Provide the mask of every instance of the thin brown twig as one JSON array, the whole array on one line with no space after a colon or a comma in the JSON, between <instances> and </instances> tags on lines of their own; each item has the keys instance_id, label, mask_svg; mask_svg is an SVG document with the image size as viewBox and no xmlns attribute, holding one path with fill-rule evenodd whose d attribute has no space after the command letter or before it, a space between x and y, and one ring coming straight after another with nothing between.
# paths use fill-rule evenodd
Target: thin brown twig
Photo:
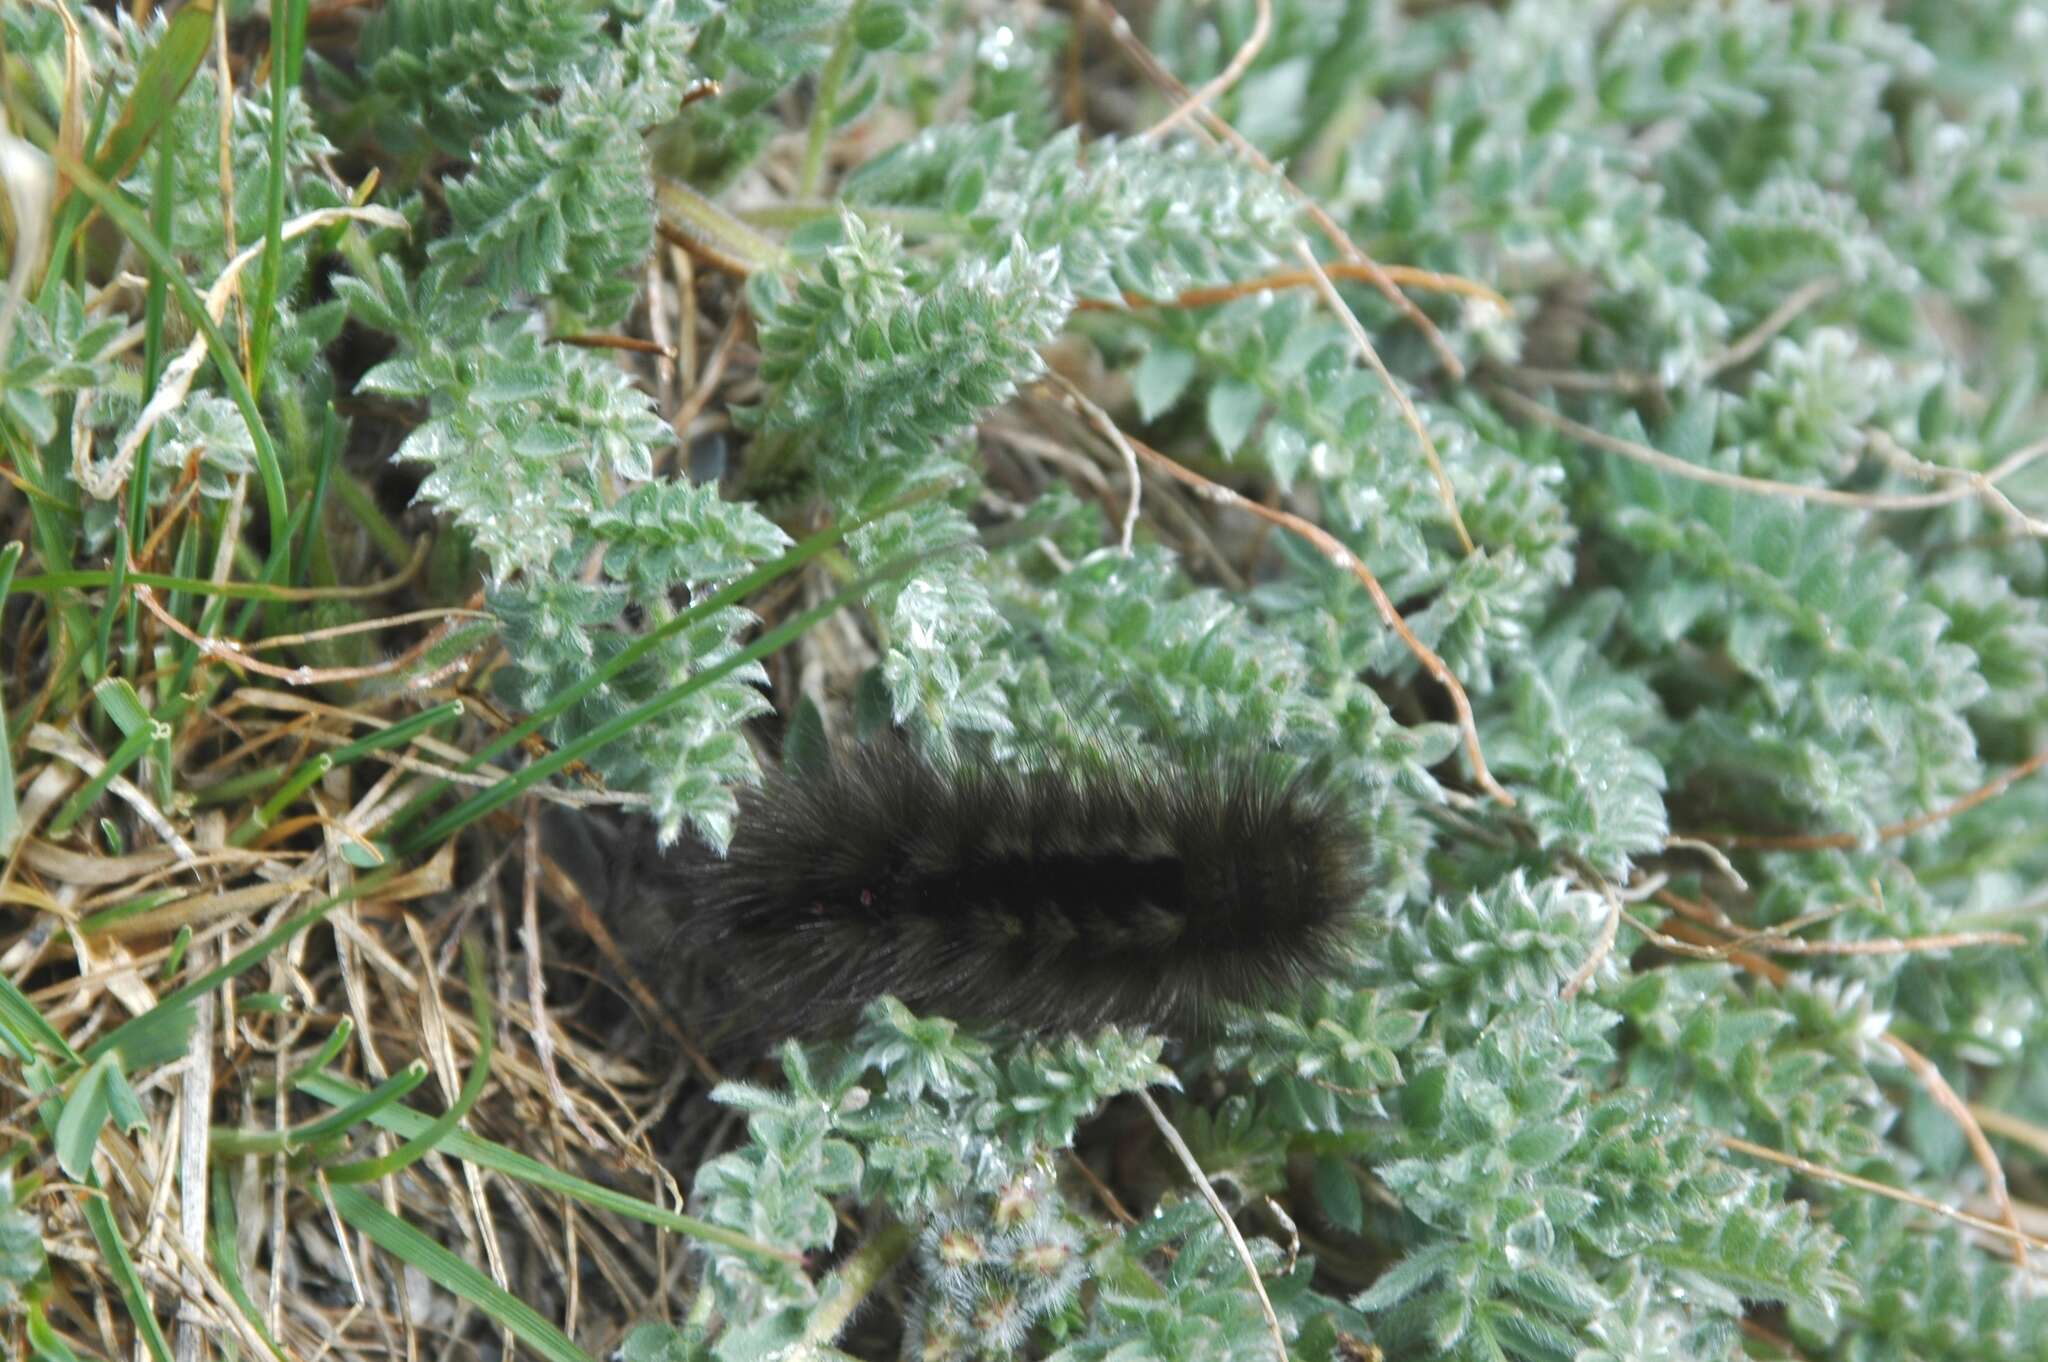
<instances>
[{"instance_id":1,"label":"thin brown twig","mask_svg":"<svg viewBox=\"0 0 2048 1362\"><path fill-rule=\"evenodd\" d=\"M1629 924L1662 949L1688 958L1730 963L1776 984L1783 985L1790 977L1789 971L1753 951L1742 949L1693 920L1666 918L1658 928L1630 917Z\"/></svg>"},{"instance_id":2,"label":"thin brown twig","mask_svg":"<svg viewBox=\"0 0 2048 1362\"><path fill-rule=\"evenodd\" d=\"M1069 1162L1081 1175L1104 1205L1118 1221L1128 1227L1137 1224L1137 1217L1130 1212L1112 1190L1077 1151L1070 1146L1065 1150Z\"/></svg>"},{"instance_id":3,"label":"thin brown twig","mask_svg":"<svg viewBox=\"0 0 2048 1362\"><path fill-rule=\"evenodd\" d=\"M1741 933L1725 941L1702 936L1699 942L1673 940L1659 936L1656 943L1693 958L1732 961L1749 952L1803 956L1881 956L1997 945L2024 946L2028 939L2016 933L1997 931L1965 931L1910 937L1844 941L1816 941L1789 936L1789 932L1840 912L1840 908L1767 929L1747 932L1718 910L1666 891L1658 892L1656 899L1688 920L1724 932ZM1714 945L1700 944L1714 939Z\"/></svg>"},{"instance_id":4,"label":"thin brown twig","mask_svg":"<svg viewBox=\"0 0 2048 1362\"><path fill-rule=\"evenodd\" d=\"M1810 281L1791 293L1759 323L1719 354L1708 361L1701 371L1701 381L1710 381L1728 369L1744 363L1760 351L1767 342L1781 332L1809 308L1835 290L1838 280L1824 276Z\"/></svg>"},{"instance_id":5,"label":"thin brown twig","mask_svg":"<svg viewBox=\"0 0 2048 1362\"><path fill-rule=\"evenodd\" d=\"M2048 749L2044 749L1950 804L1877 829L1871 839L1879 842L1901 839L1960 815L2002 794L2008 787L2048 767ZM1866 844L1863 835L1848 833L1789 835L1706 834L1687 834L1691 840L1734 849L1804 851L1855 848Z\"/></svg>"},{"instance_id":6,"label":"thin brown twig","mask_svg":"<svg viewBox=\"0 0 2048 1362\"><path fill-rule=\"evenodd\" d=\"M1655 374L1632 370L1597 371L1518 365L1507 371L1515 381L1526 386L1548 387L1559 391L1604 393L1625 396L1635 396L1663 391L1663 381Z\"/></svg>"},{"instance_id":7,"label":"thin brown twig","mask_svg":"<svg viewBox=\"0 0 2048 1362\"><path fill-rule=\"evenodd\" d=\"M2015 1224L2009 1225L1986 1219L1905 1190L1855 1175L1831 1169L1795 1155L1786 1154L1731 1135L1719 1134L1716 1141L1730 1150L1792 1169L1810 1177L1851 1187L1905 1203L2008 1241L2022 1261L2029 1246L2048 1250L2048 1241L2028 1234Z\"/></svg>"},{"instance_id":8,"label":"thin brown twig","mask_svg":"<svg viewBox=\"0 0 2048 1362\"><path fill-rule=\"evenodd\" d=\"M2048 535L2048 520L2024 512L1997 484L2048 453L2048 440L2037 440L2007 455L1989 470L1983 471L1933 464L1906 450L1882 427L1865 428L1865 448L1896 469L1920 481L1950 483L1952 499L1960 500L1973 492L1991 511L2031 535Z\"/></svg>"},{"instance_id":9,"label":"thin brown twig","mask_svg":"<svg viewBox=\"0 0 2048 1362\"><path fill-rule=\"evenodd\" d=\"M2023 1268L2027 1262L2027 1244L2001 1163L1978 1121L1932 1061L1888 1029L1881 1037L1911 1070L1937 1104L1955 1120L1986 1179L1987 1190L2004 1224L1996 1231L2012 1240L2015 1259ZM1691 922L1668 921L1663 925L1677 936L1718 948L1728 945L1727 960L1782 987L1791 979L1788 970L1750 951L1734 949L1732 943L1722 943Z\"/></svg>"},{"instance_id":10,"label":"thin brown twig","mask_svg":"<svg viewBox=\"0 0 2048 1362\"><path fill-rule=\"evenodd\" d=\"M1203 106L1195 109L1198 126L1229 145L1259 172L1271 175L1300 203L1304 212L1346 260L1358 263L1375 286L1421 333L1455 383L1464 381L1466 368L1430 318L1389 279L1384 271L1363 251L1319 203L1281 172L1228 122ZM1091 0L1089 8L1119 49L1146 78L1179 101L1192 98L1186 85L1171 73L1114 8L1101 0Z\"/></svg>"},{"instance_id":11,"label":"thin brown twig","mask_svg":"<svg viewBox=\"0 0 2048 1362\"><path fill-rule=\"evenodd\" d=\"M669 244L667 254L677 296L678 314L675 326L676 357L674 363L677 389L674 395L676 405L682 397L681 384L685 382L695 383L699 369L697 332L699 315L695 271L692 256L680 248Z\"/></svg>"},{"instance_id":12,"label":"thin brown twig","mask_svg":"<svg viewBox=\"0 0 2048 1362\"><path fill-rule=\"evenodd\" d=\"M1030 430L1019 429L997 422L984 424L983 431L1020 452L1056 465L1060 470L1077 476L1107 504L1114 504L1114 493L1106 476L1094 461L1054 440Z\"/></svg>"},{"instance_id":13,"label":"thin brown twig","mask_svg":"<svg viewBox=\"0 0 2048 1362\"><path fill-rule=\"evenodd\" d=\"M1728 958L1732 952L1752 948L1772 954L1814 956L1878 956L1996 945L2025 946L2027 939L2016 933L1997 931L1960 931L1911 937L1843 941L1798 939L1790 933L1840 914L1852 905L1845 904L1762 930L1746 931L1714 905L1689 900L1662 888L1653 897L1686 918L1724 932L1738 933L1725 947L1712 953L1718 958Z\"/></svg>"},{"instance_id":14,"label":"thin brown twig","mask_svg":"<svg viewBox=\"0 0 2048 1362\"><path fill-rule=\"evenodd\" d=\"M1874 956L1950 950L1992 945L2025 946L2028 939L2016 933L1998 931L1965 931L1925 936L1852 941L1810 940L1760 933L1742 938L1742 943L1773 954L1811 956Z\"/></svg>"},{"instance_id":15,"label":"thin brown twig","mask_svg":"<svg viewBox=\"0 0 2048 1362\"><path fill-rule=\"evenodd\" d=\"M1312 275L1318 293L1350 335L1359 352L1395 399L1405 421L1417 439L1437 485L1440 498L1465 554L1472 554L1475 546L1463 521L1454 490L1435 443L1412 400L1384 364L1357 317L1345 302L1304 238L1296 241L1296 253Z\"/></svg>"},{"instance_id":16,"label":"thin brown twig","mask_svg":"<svg viewBox=\"0 0 2048 1362\"><path fill-rule=\"evenodd\" d=\"M1825 277L1810 281L1793 292L1755 326L1717 354L1707 358L1696 372L1700 382L1707 382L1754 357L1763 346L1837 286L1837 280ZM1660 375L1645 371L1618 370L1606 372L1517 366L1510 370L1516 381L1568 391L1603 392L1629 396L1663 392L1667 386Z\"/></svg>"},{"instance_id":17,"label":"thin brown twig","mask_svg":"<svg viewBox=\"0 0 2048 1362\"><path fill-rule=\"evenodd\" d=\"M1920 1079L1937 1104L1947 1111L1960 1128L1987 1181L1987 1190L2005 1225L2013 1231L2012 1251L2016 1264L2024 1270L2028 1266L2027 1239L2021 1232L2021 1226L2002 1165L1976 1117L1932 1062L1914 1047L1888 1030L1883 1037L1906 1064Z\"/></svg>"},{"instance_id":18,"label":"thin brown twig","mask_svg":"<svg viewBox=\"0 0 2048 1362\"><path fill-rule=\"evenodd\" d=\"M1370 569L1337 539L1318 526L1290 512L1262 505L1177 463L1133 435L1126 437L1140 458L1213 503L1240 508L1298 536L1319 550L1333 565L1351 572L1368 591L1384 624L1394 631L1422 667L1445 688L1452 702L1476 783L1500 804L1511 808L1516 801L1494 778L1484 758L1470 702L1461 684L1440 657L1414 634Z\"/></svg>"},{"instance_id":19,"label":"thin brown twig","mask_svg":"<svg viewBox=\"0 0 2048 1362\"><path fill-rule=\"evenodd\" d=\"M193 505L199 493L199 485L195 475L180 478L180 487L173 501L158 518L158 523L133 556L138 565L146 569L163 540Z\"/></svg>"},{"instance_id":20,"label":"thin brown twig","mask_svg":"<svg viewBox=\"0 0 2048 1362\"><path fill-rule=\"evenodd\" d=\"M132 588L144 605L158 621L199 648L203 655L291 685L300 686L366 679L403 670L451 632L457 620L451 617L442 628L436 629L404 653L380 663L357 667L333 668L288 668L262 662L249 656L244 645L234 639L216 639L203 636L176 619L156 601L153 589L142 583L132 583Z\"/></svg>"},{"instance_id":21,"label":"thin brown twig","mask_svg":"<svg viewBox=\"0 0 2048 1362\"><path fill-rule=\"evenodd\" d=\"M1961 476L1955 486L1942 491L1925 493L1870 493L1744 476L1690 462L1643 443L1610 434L1571 419L1513 389L1494 383L1485 383L1487 394L1510 408L1585 445L1637 461L1681 478L1753 494L1876 512L1920 511L1947 506L1972 495L2004 501L1994 482L2048 452L2048 442L2019 451L1985 474L1975 475L1953 470ZM2048 533L2048 524L2021 515L2032 534Z\"/></svg>"},{"instance_id":22,"label":"thin brown twig","mask_svg":"<svg viewBox=\"0 0 2048 1362\"><path fill-rule=\"evenodd\" d=\"M1268 292L1315 286L1315 276L1308 270L1282 270L1225 286L1191 289L1165 300L1130 292L1124 292L1121 307L1131 309L1165 308L1184 309L1217 305ZM1505 310L1511 307L1507 299L1487 285L1465 277L1404 265L1381 265L1378 270L1400 286L1475 298ZM1373 272L1359 261L1341 260L1324 263L1324 272L1334 279L1371 282ZM1076 311L1116 311L1120 305L1106 300L1083 299L1076 302Z\"/></svg>"},{"instance_id":23,"label":"thin brown twig","mask_svg":"<svg viewBox=\"0 0 2048 1362\"><path fill-rule=\"evenodd\" d=\"M337 625L302 633L275 635L241 645L244 654L319 641L366 632L374 632L407 624L433 620L474 619L480 620L493 618L488 612L441 607L420 610L398 615Z\"/></svg>"},{"instance_id":24,"label":"thin brown twig","mask_svg":"<svg viewBox=\"0 0 2048 1362\"><path fill-rule=\"evenodd\" d=\"M669 1010L660 1004L625 955L576 882L542 850L535 855L550 896L569 911L579 929L585 932L630 990L636 1002L667 1030L709 1086L722 1082L724 1076L674 1019Z\"/></svg>"},{"instance_id":25,"label":"thin brown twig","mask_svg":"<svg viewBox=\"0 0 2048 1362\"><path fill-rule=\"evenodd\" d=\"M1158 139L1198 110L1207 111L1210 104L1237 83L1270 36L1272 17L1272 0L1255 0L1256 11L1252 30L1220 73L1188 96L1143 135L1148 139Z\"/></svg>"}]
</instances>

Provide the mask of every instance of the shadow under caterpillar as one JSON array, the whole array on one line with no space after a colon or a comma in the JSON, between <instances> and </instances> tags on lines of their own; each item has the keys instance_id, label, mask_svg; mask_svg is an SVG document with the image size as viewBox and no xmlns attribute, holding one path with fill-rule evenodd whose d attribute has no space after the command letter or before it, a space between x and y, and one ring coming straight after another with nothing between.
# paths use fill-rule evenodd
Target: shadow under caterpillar
<instances>
[{"instance_id":1,"label":"shadow under caterpillar","mask_svg":"<svg viewBox=\"0 0 2048 1362\"><path fill-rule=\"evenodd\" d=\"M663 851L643 825L607 854L608 918L629 959L688 1030L721 1049L746 1048L848 1027L875 997L892 994L916 1012L1036 1031L1079 1031L1115 1021L1183 1033L1202 1031L1221 1005L1274 1001L1343 964L1365 913L1367 848L1355 809L1327 777L1245 754L1095 761L1085 770L1022 770L985 760L931 761L894 738L843 751L826 769L801 775L775 771L741 794L735 835L725 856L688 841Z\"/></svg>"}]
</instances>

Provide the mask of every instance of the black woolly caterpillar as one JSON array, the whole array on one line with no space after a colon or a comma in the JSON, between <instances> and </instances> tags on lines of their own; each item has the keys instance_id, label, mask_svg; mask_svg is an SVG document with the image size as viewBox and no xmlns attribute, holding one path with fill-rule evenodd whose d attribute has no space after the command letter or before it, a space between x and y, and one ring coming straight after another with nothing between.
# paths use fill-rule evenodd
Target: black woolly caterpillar
<instances>
[{"instance_id":1,"label":"black woolly caterpillar","mask_svg":"<svg viewBox=\"0 0 2048 1362\"><path fill-rule=\"evenodd\" d=\"M688 844L663 853L645 842L633 865L618 865L612 913L637 966L670 990L688 1025L724 1043L816 1034L850 1023L877 996L893 995L917 1012L1043 1031L1083 1030L1109 1021L1199 1031L1222 1004L1262 1002L1293 990L1340 965L1364 907L1366 850L1353 807L1324 777L1278 771L1265 757L1201 757L1168 763L1102 761L1087 771L1022 771L984 761L930 762L893 739L846 751L826 770L800 777L777 772L742 795L736 833L725 857Z\"/></svg>"}]
</instances>

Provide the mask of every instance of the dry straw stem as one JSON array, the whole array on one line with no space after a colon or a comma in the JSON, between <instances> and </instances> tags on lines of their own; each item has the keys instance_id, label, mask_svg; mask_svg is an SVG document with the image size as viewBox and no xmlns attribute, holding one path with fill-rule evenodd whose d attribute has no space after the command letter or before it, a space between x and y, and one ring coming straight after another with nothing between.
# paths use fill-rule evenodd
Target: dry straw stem
<instances>
[{"instance_id":1,"label":"dry straw stem","mask_svg":"<svg viewBox=\"0 0 2048 1362\"><path fill-rule=\"evenodd\" d=\"M565 333L551 336L548 343L588 349L604 349L650 355L672 361L677 357L673 346L657 340L610 333Z\"/></svg>"},{"instance_id":2,"label":"dry straw stem","mask_svg":"<svg viewBox=\"0 0 2048 1362\"><path fill-rule=\"evenodd\" d=\"M1244 1267L1271 1334L1279 1362L1289 1362L1285 1336L1248 1245L1230 1213L1183 1139L1146 1089L1138 1088L1136 1095L1212 1211Z\"/></svg>"},{"instance_id":3,"label":"dry straw stem","mask_svg":"<svg viewBox=\"0 0 2048 1362\"><path fill-rule=\"evenodd\" d=\"M1131 554L1134 531L1141 512L1142 485L1137 456L1131 441L1116 425L1103 408L1093 401L1076 385L1057 370L1048 370L1050 378L1066 395L1070 403L1118 452L1124 462L1130 488L1120 525L1119 548L1124 556Z\"/></svg>"},{"instance_id":4,"label":"dry straw stem","mask_svg":"<svg viewBox=\"0 0 2048 1362\"><path fill-rule=\"evenodd\" d=\"M1944 491L1925 493L1871 493L1743 476L1693 463L1648 445L1589 427L1501 384L1484 383L1485 392L1505 406L1587 446L1625 457L1680 478L1753 494L1875 512L1922 511L1946 506L1976 495L1996 513L2021 524L2029 535L2048 536L2048 522L2023 513L1995 484L2048 453L2048 440L2038 441L2010 454L1991 470L1981 473L1922 464L1916 471L1954 480L1954 485Z\"/></svg>"},{"instance_id":5,"label":"dry straw stem","mask_svg":"<svg viewBox=\"0 0 2048 1362\"><path fill-rule=\"evenodd\" d=\"M748 313L743 302L733 310L701 372L692 380L686 396L670 423L680 440L687 441L692 432L691 428L716 392L738 341L748 328Z\"/></svg>"},{"instance_id":6,"label":"dry straw stem","mask_svg":"<svg viewBox=\"0 0 2048 1362\"><path fill-rule=\"evenodd\" d=\"M542 851L536 854L549 896L569 911L577 927L595 944L612 969L624 980L644 1014L660 1023L708 1085L715 1086L725 1080L723 1074L675 1020L670 1010L662 1005L642 979L640 971L628 962L611 933L574 880Z\"/></svg>"},{"instance_id":7,"label":"dry straw stem","mask_svg":"<svg viewBox=\"0 0 2048 1362\"><path fill-rule=\"evenodd\" d=\"M1622 899L1604 877L1594 876L1594 882L1608 904L1608 911L1603 919L1601 930L1585 961L1576 969L1561 991L1561 997L1567 1000L1574 998L1596 974L1601 966L1611 955L1625 910Z\"/></svg>"},{"instance_id":8,"label":"dry straw stem","mask_svg":"<svg viewBox=\"0 0 2048 1362\"><path fill-rule=\"evenodd\" d=\"M541 875L539 802L529 800L523 832L522 914L519 941L528 966L526 979L531 1031L536 1057L544 1077L553 1112L567 1117L590 1148L601 1154L611 1154L611 1145L586 1122L570 1100L556 1067L556 1046L552 1022L546 1010L546 992L543 963L544 953L538 913L539 885Z\"/></svg>"},{"instance_id":9,"label":"dry straw stem","mask_svg":"<svg viewBox=\"0 0 2048 1362\"><path fill-rule=\"evenodd\" d=\"M1287 187L1339 252L1341 258L1363 274L1426 336L1454 381L1463 381L1464 368L1432 322L1396 285L1381 266L1363 252L1324 209L1282 173L1226 121L1213 114L1205 105L1213 90L1193 95L1136 36L1122 16L1112 12L1106 27L1151 81L1182 102L1149 136L1164 131L1189 112L1197 112L1204 127L1223 140L1261 172L1275 176ZM1458 508L1454 492L1433 441L1411 399L1384 364L1356 316L1335 289L1328 274L1305 240L1298 240L1296 250L1321 297L1345 327L1362 356L1394 400L1422 448L1461 546L1468 555L1475 548ZM1248 42L1231 64L1248 63L1257 47ZM1262 5L1261 25L1270 21L1270 13ZM1255 39L1262 44L1265 36L1255 24ZM1224 74L1234 81L1236 72L1228 68Z\"/></svg>"},{"instance_id":10,"label":"dry straw stem","mask_svg":"<svg viewBox=\"0 0 2048 1362\"><path fill-rule=\"evenodd\" d=\"M1772 932L1752 933L1729 943L1731 947L1751 948L1773 954L1812 956L1870 956L1935 952L1996 945L2020 947L2028 944L2028 939L2016 933L1996 931L1965 931L1916 937L1850 941L1810 940L1786 937Z\"/></svg>"},{"instance_id":11,"label":"dry straw stem","mask_svg":"<svg viewBox=\"0 0 2048 1362\"><path fill-rule=\"evenodd\" d=\"M130 806L136 813L181 860L190 863L197 860L197 854L148 795L124 776L115 775L105 788ZM32 726L26 739L27 748L66 761L90 778L103 774L107 761L78 739L43 722Z\"/></svg>"},{"instance_id":12,"label":"dry straw stem","mask_svg":"<svg viewBox=\"0 0 2048 1362\"><path fill-rule=\"evenodd\" d=\"M191 1175L209 1133L193 1102L238 1104L260 1125L284 1129L288 1109L251 1085L304 1061L327 1025L320 1008L346 987L373 1073L426 1049L450 1083L478 1040L467 1020L432 1007L427 922L395 907L409 893L449 890L453 847L444 847L427 881L389 884L362 912L409 928L410 944L338 921L338 959L308 978L296 974L294 947L273 956L272 992L297 998L298 1007L238 1016L232 992L216 999L230 1026L195 1033L214 1061L213 1083L187 1060L152 1073L139 1086L154 1127L127 1158L117 1140L106 1141L121 1178L106 1189L124 1223L153 1226L130 1246L174 1341L197 1323L214 1339L236 1330L245 1352L264 1353L213 1268L190 1250L185 1236L205 1220L215 1188ZM236 1252L256 1301L274 1303L267 1323L290 1356L362 1356L413 1340L428 1352L482 1321L442 1317L403 1318L404 1299L383 1293L383 1260L340 1226L323 1234L304 1214L320 1191L273 1160L274 1218L257 1209L265 1174L231 1182L243 1233ZM199 850L185 898L87 939L65 931L17 934L7 944L5 969L18 975L72 945L79 952L79 972L52 989L37 990L37 1005L70 1035L91 1035L156 1002L156 966L167 950L133 951L128 942L145 927L162 934L197 905L214 924L195 933L189 955L196 962L233 945L327 868L348 873L328 856L307 862L211 848L195 830ZM657 1309L659 1275L644 1264L657 1251L646 1228L580 1204L572 1223L542 1204L546 1195L471 1168L429 1159L408 1176L403 1214L420 1230L482 1259L495 1239L482 1195L488 1180L492 1206L512 1206L521 1228L501 1224L503 1280L508 1288L538 1300L530 1266L541 1253L556 1267L596 1261L611 1283L607 1309L638 1316ZM534 1118L567 1090L571 1118L549 1163L565 1169L602 1153L585 1138L611 1110L637 1111L642 1099L616 1096L615 1080L635 1089L646 1081L582 1037L556 1029L557 1073L543 1073L533 1046L505 1050L472 1123L524 1148L548 1123ZM167 845L119 857L88 856L29 839L23 859L36 873L63 877L53 909L72 915L128 901L181 870ZM288 693L241 691L207 714L207 724L238 736L245 758L283 740L332 740L383 720ZM390 1303L329 1312L283 1289L330 1264L342 1280ZM60 1275L81 1301L111 1294L96 1253L80 1243L78 1253L60 1254ZM534 1035L546 1016L506 1009L507 1036ZM104 1332L91 1351L127 1354L112 1314L102 1313ZM292 865L290 881L272 885L244 878L268 859L267 874ZM78 1238L76 1218L52 1225L53 1236ZM500 925L500 943L517 950L517 940ZM170 1328L173 1310L188 1328ZM322 1242L309 1265L306 1246Z\"/></svg>"},{"instance_id":13,"label":"dry straw stem","mask_svg":"<svg viewBox=\"0 0 2048 1362\"><path fill-rule=\"evenodd\" d=\"M1070 1147L1065 1151L1069 1165L1078 1172L1094 1194L1113 1217L1126 1227L1136 1226L1137 1218L1122 1202L1076 1149Z\"/></svg>"},{"instance_id":14,"label":"dry straw stem","mask_svg":"<svg viewBox=\"0 0 2048 1362\"><path fill-rule=\"evenodd\" d=\"M1336 566L1352 573L1368 591L1385 625L1394 631L1422 667L1443 686L1451 698L1476 783L1502 806L1513 807L1515 799L1494 779L1484 758L1470 702L1461 684L1440 657L1414 634L1370 569L1330 533L1290 512L1261 504L1182 466L1134 436L1125 437L1142 460L1217 505L1240 508L1306 540Z\"/></svg>"},{"instance_id":15,"label":"dry straw stem","mask_svg":"<svg viewBox=\"0 0 2048 1362\"><path fill-rule=\"evenodd\" d=\"M182 406L207 356L207 338L201 330L165 369L154 394L122 441L110 463L96 471L88 464L86 448L79 447L72 470L79 485L101 500L117 495L139 450L151 431L170 413ZM408 224L400 214L384 208L339 206L312 211L285 222L281 238L287 240L346 220L390 228L404 229ZM221 321L243 271L264 253L265 243L257 242L233 256L204 296L205 312L216 325Z\"/></svg>"},{"instance_id":16,"label":"dry straw stem","mask_svg":"<svg viewBox=\"0 0 2048 1362\"><path fill-rule=\"evenodd\" d=\"M1740 952L1754 950L1770 954L1816 956L1873 956L1933 952L1994 945L2024 946L2028 939L2016 933L1997 931L1961 931L1912 937L1859 940L1810 940L1791 934L1844 913L1855 905L1843 903L1762 929L1746 930L1713 904L1687 899L1659 884L1647 895L1693 922L1724 933L1734 933L1732 939L1710 948L1677 941L1667 947L1691 958L1721 960L1730 959Z\"/></svg>"}]
</instances>

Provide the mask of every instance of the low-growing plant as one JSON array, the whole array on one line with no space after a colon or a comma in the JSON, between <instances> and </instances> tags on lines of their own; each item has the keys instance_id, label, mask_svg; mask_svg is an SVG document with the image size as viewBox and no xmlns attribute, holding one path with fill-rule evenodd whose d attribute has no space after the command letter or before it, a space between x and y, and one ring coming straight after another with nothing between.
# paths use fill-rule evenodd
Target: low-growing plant
<instances>
[{"instance_id":1,"label":"low-growing plant","mask_svg":"<svg viewBox=\"0 0 2048 1362\"><path fill-rule=\"evenodd\" d=\"M958 0L385 0L376 6L27 2L0 8L0 217L11 259L0 307L0 1125L0 1330L18 1356L368 1356L400 1349L674 1362L847 1357L1137 1359L2015 1359L2048 1356L2048 954L2048 567L2041 354L2048 339L2048 10L2023 0L1713 5L1265 0L1051 7ZM1037 1036L876 1000L851 1034L810 1038L723 1073L658 1011L629 1011L592 878L541 828L543 804L723 848L749 782L886 730L936 761L1057 762L1208 746L1321 769L1355 800L1374 889L1346 968L1194 1039L1139 1025Z\"/></svg>"}]
</instances>

